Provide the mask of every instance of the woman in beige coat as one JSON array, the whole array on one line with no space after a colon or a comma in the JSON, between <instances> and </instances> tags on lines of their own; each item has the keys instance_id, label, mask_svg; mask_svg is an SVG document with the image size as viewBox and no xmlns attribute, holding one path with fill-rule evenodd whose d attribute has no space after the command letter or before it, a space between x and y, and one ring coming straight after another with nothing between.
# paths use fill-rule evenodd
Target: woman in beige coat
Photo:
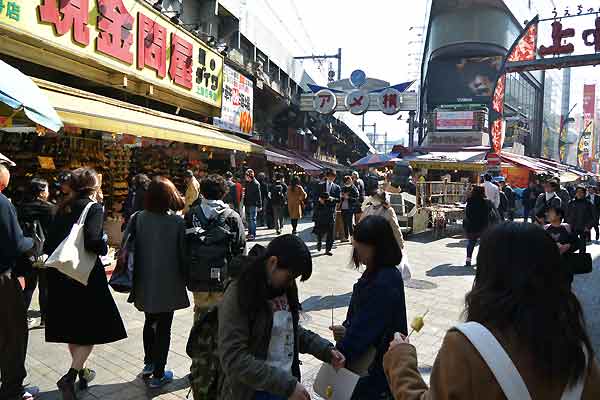
<instances>
[{"instance_id":1,"label":"woman in beige coat","mask_svg":"<svg viewBox=\"0 0 600 400\"><path fill-rule=\"evenodd\" d=\"M304 203L307 197L307 195L305 191L300 184L300 180L296 175L291 178L290 184L287 195L288 195L288 209L290 217L293 230L292 234L296 234L297 230L298 220L302 218L303 214L304 207Z\"/></svg>"},{"instance_id":2,"label":"woman in beige coat","mask_svg":"<svg viewBox=\"0 0 600 400\"><path fill-rule=\"evenodd\" d=\"M555 400L575 398L585 400L600 399L600 370L586 330L581 305L569 287L565 284L559 251L552 239L542 228L533 224L510 223L497 225L486 232L482 238L477 263L478 267L472 291L466 297L465 320L489 336L482 342L475 340L483 350L483 355L463 331L465 324L447 332L433 367L428 388L418 369L416 348L402 335L397 335L384 359L384 369L395 400L482 400L531 399ZM521 388L521 393L511 397L507 396L488 364L488 357L509 383L507 390ZM506 368L501 368L503 356L508 360ZM571 390L572 397L562 396L566 390ZM485 337L480 333L473 337ZM576 389L583 390L577 396ZM423 330L429 330L426 323Z\"/></svg>"},{"instance_id":3,"label":"woman in beige coat","mask_svg":"<svg viewBox=\"0 0 600 400\"><path fill-rule=\"evenodd\" d=\"M362 211L361 220L371 215L375 215L384 217L389 222L400 249L404 249L404 240L395 211L391 206L388 196L385 191L379 189L367 202L367 207Z\"/></svg>"}]
</instances>

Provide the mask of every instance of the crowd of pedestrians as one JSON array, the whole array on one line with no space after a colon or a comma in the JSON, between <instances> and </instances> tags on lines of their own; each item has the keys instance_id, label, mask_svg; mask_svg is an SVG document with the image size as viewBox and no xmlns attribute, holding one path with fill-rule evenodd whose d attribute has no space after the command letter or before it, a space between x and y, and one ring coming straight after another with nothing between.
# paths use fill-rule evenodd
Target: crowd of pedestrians
<instances>
[{"instance_id":1,"label":"crowd of pedestrians","mask_svg":"<svg viewBox=\"0 0 600 400\"><path fill-rule=\"evenodd\" d=\"M174 374L167 367L174 311L190 307L188 292L193 293L194 313L187 350L192 360L190 380L194 398L233 400L307 400L311 398L301 379L299 354L307 353L337 369L346 368L360 376L351 400L382 399L519 399L600 398L600 373L584 324L581 306L565 281L564 254L584 253L593 228L598 232L600 198L594 188L577 187L573 197L555 180L546 181L543 194L534 183L523 193L524 218L532 217L537 224L506 222L516 218L516 192L504 181L485 176L482 186L474 186L467 202L464 225L468 240L466 265L478 265L473 288L466 298L465 321L447 332L427 386L417 369L416 349L409 342L402 265L406 255L402 233L388 194L375 188L368 193L358 173L341 177L331 170L324 171L320 183L304 188L298 177L275 174L272 181L250 169L244 172L244 183L233 180L233 174L211 175L198 180L191 171L186 173L184 196L167 177L135 176L124 209L122 250L129 277L129 302L144 315L141 374L151 390L170 384ZM27 200L16 209L1 192L9 185L10 172L0 163L0 305L0 400L33 399L36 388L23 388L28 335L27 311L37 284L46 341L67 344L71 360L56 384L64 400L76 400L97 375L86 363L95 345L122 341L127 335L100 258L108 253L99 176L91 169L81 168L62 175L54 204L49 201L49 182L33 178ZM330 326L333 342L303 328L297 280L308 281L313 273L312 254L298 233L298 222L311 207L318 250L332 256L338 215L343 227L342 243L352 239L353 263L363 272L353 288L349 308L343 324ZM65 242L81 226L83 251L95 257L85 284L58 268L41 268L45 255L53 255L73 245ZM258 224L271 224L276 234L267 246L256 245L246 254L248 241L256 240ZM286 217L291 220L291 232L284 235ZM480 240L480 249L476 261L472 253ZM26 278L23 290L17 276Z\"/></svg>"}]
</instances>

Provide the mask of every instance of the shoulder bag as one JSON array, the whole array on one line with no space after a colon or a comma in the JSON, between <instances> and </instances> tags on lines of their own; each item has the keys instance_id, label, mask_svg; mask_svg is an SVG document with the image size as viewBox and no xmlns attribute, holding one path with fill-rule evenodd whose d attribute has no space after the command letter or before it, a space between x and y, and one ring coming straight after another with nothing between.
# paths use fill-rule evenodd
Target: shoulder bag
<instances>
[{"instance_id":1,"label":"shoulder bag","mask_svg":"<svg viewBox=\"0 0 600 400\"><path fill-rule=\"evenodd\" d=\"M463 333L479 353L491 371L502 390L508 400L531 400L531 396L526 385L514 364L502 346L490 331L482 325L476 322L468 322L457 326L454 328ZM583 391L585 382L585 378L579 380L575 385L567 387L560 400L578 400L582 398ZM589 362L587 352L586 353L586 363Z\"/></svg>"},{"instance_id":2,"label":"shoulder bag","mask_svg":"<svg viewBox=\"0 0 600 400\"><path fill-rule=\"evenodd\" d=\"M133 287L133 280L135 260L135 251L136 229L137 218L139 214L137 211L130 219L126 236L123 244L117 254L117 261L115 269L109 281L109 285L117 292L122 293L130 293Z\"/></svg>"},{"instance_id":3,"label":"shoulder bag","mask_svg":"<svg viewBox=\"0 0 600 400\"><path fill-rule=\"evenodd\" d=\"M84 226L87 215L90 209L95 203L91 202L86 205L78 220L73 226L69 234L49 257L45 264L48 267L54 268L65 275L85 285L87 285L90 274L96 262L98 255L85 249L84 242Z\"/></svg>"}]
</instances>

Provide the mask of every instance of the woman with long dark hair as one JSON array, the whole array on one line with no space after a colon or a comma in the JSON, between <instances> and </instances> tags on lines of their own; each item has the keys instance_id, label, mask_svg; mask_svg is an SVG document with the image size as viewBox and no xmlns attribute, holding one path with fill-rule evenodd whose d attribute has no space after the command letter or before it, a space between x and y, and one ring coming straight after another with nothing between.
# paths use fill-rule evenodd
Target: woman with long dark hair
<instances>
[{"instance_id":1,"label":"woman with long dark hair","mask_svg":"<svg viewBox=\"0 0 600 400\"><path fill-rule=\"evenodd\" d=\"M312 261L310 251L300 238L289 234L274 238L266 249L256 246L250 251L255 255L248 258L239 278L229 285L219 309L219 319L218 350L225 378L221 394L222 400L308 400L310 396L300 381L300 368L299 353L308 353L325 362L330 362L337 368L344 366L344 358L330 343L299 325L300 305L296 280L307 281L312 273Z\"/></svg>"},{"instance_id":2,"label":"woman with long dark hair","mask_svg":"<svg viewBox=\"0 0 600 400\"><path fill-rule=\"evenodd\" d=\"M47 254L51 254L69 234L73 226L89 203L93 203L84 222L84 244L86 250L98 255L86 286L51 268L47 269L48 291L46 332L46 342L67 343L71 357L71 365L69 371L56 383L62 394L63 400L77 400L74 384L79 375L79 389L85 389L95 376L94 371L84 367L94 345L114 342L127 337L120 314L109 290L105 271L99 257L107 254L108 250L107 238L103 230L104 213L102 207L93 201L100 185L99 177L94 170L87 168L80 168L72 172L68 184L71 191L63 200L49 232L45 245Z\"/></svg>"},{"instance_id":3,"label":"woman with long dark hair","mask_svg":"<svg viewBox=\"0 0 600 400\"><path fill-rule=\"evenodd\" d=\"M157 389L173 381L173 371L165 370L170 344L172 323L175 310L186 308L190 305L186 289L185 236L185 221L174 213L185 208L185 201L171 181L164 177L155 177L145 191L143 210L131 218L124 236L128 236L129 232L135 232L135 276L131 299L138 310L145 313L145 322L143 331L144 367L142 374L144 378L153 378L148 382L149 388Z\"/></svg>"},{"instance_id":4,"label":"woman with long dark hair","mask_svg":"<svg viewBox=\"0 0 600 400\"><path fill-rule=\"evenodd\" d=\"M288 190L287 194L288 200L288 209L292 227L292 234L297 234L297 229L298 221L302 218L304 210L304 204L307 198L307 195L303 187L301 186L299 176L292 176Z\"/></svg>"},{"instance_id":5,"label":"woman with long dark hair","mask_svg":"<svg viewBox=\"0 0 600 400\"><path fill-rule=\"evenodd\" d=\"M395 332L407 333L406 306L402 275L397 268L402 259L402 253L388 220L380 216L367 216L361 220L355 229L353 239L355 267L366 266L365 271L354 287L346 319L342 326L334 326L330 328L333 332L337 348L345 355L347 367L362 376L353 393L352 400L375 399L392 399L383 368L383 357Z\"/></svg>"},{"instance_id":6,"label":"woman with long dark hair","mask_svg":"<svg viewBox=\"0 0 600 400\"><path fill-rule=\"evenodd\" d=\"M468 198L465 213L465 218L463 222L463 226L468 240L467 249L467 253L465 265L470 267L472 264L472 256L479 239L488 226L490 211L494 207L491 201L487 200L485 196L485 189L481 186L473 186L470 197Z\"/></svg>"},{"instance_id":7,"label":"woman with long dark hair","mask_svg":"<svg viewBox=\"0 0 600 400\"><path fill-rule=\"evenodd\" d=\"M600 373L586 330L580 303L564 282L560 261L559 250L552 238L540 227L532 224L509 223L499 225L487 231L482 238L477 271L472 291L466 297L465 319L471 326L475 325L487 335L483 353L476 347L477 340L466 335L461 325L448 331L434 365L429 389L417 369L416 349L403 336L392 342L384 361L386 373L396 399L413 400L427 398L443 400L456 399L504 400L508 397L497 381L484 353L495 355L491 363L503 358L517 368L505 378L515 387L519 386L525 394L521 399L559 400L565 391L583 392L570 398L587 400L600 399Z\"/></svg>"}]
</instances>

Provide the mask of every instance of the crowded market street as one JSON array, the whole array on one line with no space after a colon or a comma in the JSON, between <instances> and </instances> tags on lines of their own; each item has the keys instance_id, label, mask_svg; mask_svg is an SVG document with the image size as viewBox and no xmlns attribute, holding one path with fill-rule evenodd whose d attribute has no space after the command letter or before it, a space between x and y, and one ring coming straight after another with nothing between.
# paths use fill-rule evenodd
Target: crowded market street
<instances>
[{"instance_id":1,"label":"crowded market street","mask_svg":"<svg viewBox=\"0 0 600 400\"><path fill-rule=\"evenodd\" d=\"M429 234L407 239L407 254L410 260L412 279L405 284L408 319L429 309L423 330L410 338L417 349L420 369L424 376L428 376L446 331L460 320L465 295L472 286L475 270L461 266L464 254L465 241L455 236L433 241ZM176 377L173 384L160 391L149 391L140 376L139 365L144 362L141 350L143 315L126 302L126 295L114 294L129 333L128 339L113 344L101 346L92 354L89 365L98 372L98 377L88 394L80 399L127 400L156 399L185 399L189 390L188 378L190 360L184 352L193 316L193 308L177 312L173 323L169 365L175 371ZM344 320L353 285L360 274L349 265L351 246L347 243L337 245L332 258L321 255L314 257L314 273L310 280L300 285L300 293L305 312L303 326L330 339L331 307L334 307L334 322L338 323ZM68 358L61 345L51 345L44 342L43 329L30 330L30 341L26 364L29 375L25 380L39 385L42 392L40 400L61 400L55 385L55 376L59 374ZM594 273L576 277L574 287L584 307L587 321L596 352L600 352L600 295L596 289L600 284L600 260L600 245L596 244L588 248L596 260ZM312 390L312 382L322 363L309 356L303 356L302 373L305 386ZM300 235L314 252L315 243L311 224L307 221L299 225ZM263 229L259 231L258 243L264 244L274 237L274 231ZM31 308L37 309L35 302Z\"/></svg>"}]
</instances>

